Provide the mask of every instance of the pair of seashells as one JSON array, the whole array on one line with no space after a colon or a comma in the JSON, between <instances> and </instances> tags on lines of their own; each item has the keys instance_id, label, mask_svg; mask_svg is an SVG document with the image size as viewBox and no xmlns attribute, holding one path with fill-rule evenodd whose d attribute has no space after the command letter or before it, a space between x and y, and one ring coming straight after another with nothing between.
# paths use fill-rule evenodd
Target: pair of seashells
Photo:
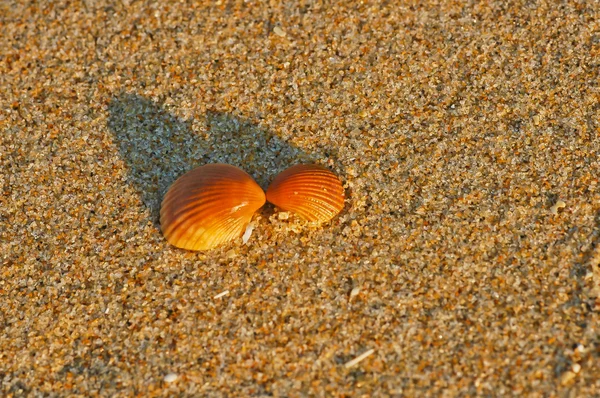
<instances>
[{"instance_id":1,"label":"pair of seashells","mask_svg":"<svg viewBox=\"0 0 600 398\"><path fill-rule=\"evenodd\" d=\"M280 173L269 186L266 194L250 175L235 166L224 164L208 164L194 169L177 179L169 189L161 205L160 216L161 229L168 242L177 247L189 250L208 250L241 236L256 211L264 205L266 200L284 210L293 212L304 219L321 223L330 220L340 212L344 205L344 190L338 177L329 170L317 165L296 165Z\"/></svg>"}]
</instances>

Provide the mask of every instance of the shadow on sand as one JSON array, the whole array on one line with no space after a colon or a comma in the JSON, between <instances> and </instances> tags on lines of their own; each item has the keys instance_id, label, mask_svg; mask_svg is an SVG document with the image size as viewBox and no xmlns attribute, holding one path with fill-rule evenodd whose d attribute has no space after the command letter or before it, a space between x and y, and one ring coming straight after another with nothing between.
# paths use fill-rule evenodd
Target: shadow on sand
<instances>
[{"instance_id":1,"label":"shadow on sand","mask_svg":"<svg viewBox=\"0 0 600 398\"><path fill-rule=\"evenodd\" d=\"M164 107L148 99L135 94L123 94L113 99L109 106L109 118L108 127L114 135L122 157L126 162L129 169L129 180L138 191L144 204L149 208L154 225L159 229L159 215L161 200L171 184L180 176L193 168L210 163L228 163L241 168L250 174L265 189L277 173L294 164L312 162L308 155L247 120L226 113L210 112L203 116L206 129L202 131L193 131L194 121L181 119L168 112Z\"/></svg>"}]
</instances>

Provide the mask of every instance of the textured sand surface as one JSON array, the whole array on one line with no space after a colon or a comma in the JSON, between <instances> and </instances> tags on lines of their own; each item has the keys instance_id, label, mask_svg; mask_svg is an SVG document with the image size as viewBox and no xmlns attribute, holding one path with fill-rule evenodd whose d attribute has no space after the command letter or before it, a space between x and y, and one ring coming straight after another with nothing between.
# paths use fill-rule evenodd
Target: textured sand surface
<instances>
[{"instance_id":1,"label":"textured sand surface","mask_svg":"<svg viewBox=\"0 0 600 398\"><path fill-rule=\"evenodd\" d=\"M600 396L600 185L600 4L596 1L401 1L325 3L138 1L5 1L0 5L0 396L463 396L467 395ZM265 189L276 173L296 163L314 162L328 167L343 179L348 197L345 210L331 223L316 228L266 205L255 218L256 227L247 245L240 240L206 253L186 252L169 246L160 233L158 219L160 200L174 179L196 166L220 161L244 168Z\"/></svg>"}]
</instances>

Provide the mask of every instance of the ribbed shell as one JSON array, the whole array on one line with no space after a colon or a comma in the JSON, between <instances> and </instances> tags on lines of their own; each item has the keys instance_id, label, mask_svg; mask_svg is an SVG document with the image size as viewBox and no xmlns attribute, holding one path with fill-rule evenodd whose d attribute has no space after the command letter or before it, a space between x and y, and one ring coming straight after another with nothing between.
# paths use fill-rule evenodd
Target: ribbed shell
<instances>
[{"instance_id":1,"label":"ribbed shell","mask_svg":"<svg viewBox=\"0 0 600 398\"><path fill-rule=\"evenodd\" d=\"M265 202L265 194L261 187L244 171L234 166L223 164L209 164L193 169L176 180L169 189L161 205L160 217L161 229L168 242L179 248L196 251L210 249L241 236L253 215Z\"/></svg>"},{"instance_id":2,"label":"ribbed shell","mask_svg":"<svg viewBox=\"0 0 600 398\"><path fill-rule=\"evenodd\" d=\"M266 196L269 202L286 211L290 211L309 221L327 222L337 215L344 208L344 190L341 182L337 176L326 168L316 165L296 165L281 172L273 181L268 188Z\"/></svg>"}]
</instances>

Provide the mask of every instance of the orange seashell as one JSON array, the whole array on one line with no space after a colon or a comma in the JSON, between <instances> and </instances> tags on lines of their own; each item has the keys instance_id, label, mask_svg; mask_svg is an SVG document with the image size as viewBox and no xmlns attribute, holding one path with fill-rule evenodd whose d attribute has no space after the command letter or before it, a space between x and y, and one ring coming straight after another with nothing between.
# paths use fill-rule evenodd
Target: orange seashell
<instances>
[{"instance_id":1,"label":"orange seashell","mask_svg":"<svg viewBox=\"0 0 600 398\"><path fill-rule=\"evenodd\" d=\"M337 215L344 208L344 190L341 182L337 176L326 168L316 165L296 165L281 172L273 181L268 188L266 195L269 202L286 211L290 211L309 221L316 221L320 223L327 222Z\"/></svg>"},{"instance_id":2,"label":"orange seashell","mask_svg":"<svg viewBox=\"0 0 600 398\"><path fill-rule=\"evenodd\" d=\"M162 231L168 242L177 247L189 250L208 250L241 236L253 215L265 202L265 193L252 177L239 168L225 164L210 164L195 168L182 176L173 183L162 202L160 213L160 222Z\"/></svg>"}]
</instances>

